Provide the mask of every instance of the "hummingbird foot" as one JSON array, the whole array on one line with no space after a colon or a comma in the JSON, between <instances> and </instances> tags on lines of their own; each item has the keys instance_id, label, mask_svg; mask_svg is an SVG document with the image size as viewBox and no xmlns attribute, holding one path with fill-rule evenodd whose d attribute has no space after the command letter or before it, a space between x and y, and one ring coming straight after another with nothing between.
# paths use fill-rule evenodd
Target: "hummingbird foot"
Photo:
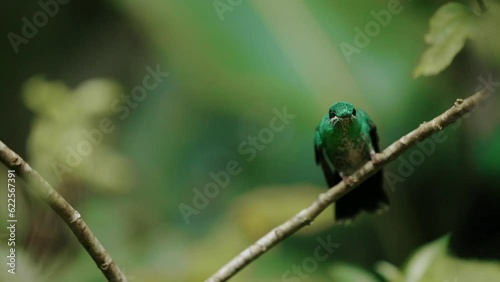
<instances>
[{"instance_id":1,"label":"hummingbird foot","mask_svg":"<svg viewBox=\"0 0 500 282\"><path fill-rule=\"evenodd\" d=\"M341 173L340 172L340 176L341 176L344 183L348 186L352 186L354 183L353 179L350 177Z\"/></svg>"},{"instance_id":2,"label":"hummingbird foot","mask_svg":"<svg viewBox=\"0 0 500 282\"><path fill-rule=\"evenodd\" d=\"M372 161L374 165L376 165L380 163L380 159L379 161L377 154L378 155L377 153L373 151L374 152L370 152L370 156L371 160Z\"/></svg>"}]
</instances>

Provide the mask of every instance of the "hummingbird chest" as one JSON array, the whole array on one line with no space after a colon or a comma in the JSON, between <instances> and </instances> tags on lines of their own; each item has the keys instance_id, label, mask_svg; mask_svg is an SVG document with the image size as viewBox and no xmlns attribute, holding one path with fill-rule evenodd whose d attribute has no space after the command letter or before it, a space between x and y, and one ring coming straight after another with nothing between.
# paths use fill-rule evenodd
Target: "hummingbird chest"
<instances>
[{"instance_id":1,"label":"hummingbird chest","mask_svg":"<svg viewBox=\"0 0 500 282\"><path fill-rule=\"evenodd\" d=\"M366 163L370 158L369 149L367 145L367 139L362 136L357 137L359 138L344 138L328 146L327 153L330 162L334 166L335 170L345 175L350 175L356 171Z\"/></svg>"}]
</instances>

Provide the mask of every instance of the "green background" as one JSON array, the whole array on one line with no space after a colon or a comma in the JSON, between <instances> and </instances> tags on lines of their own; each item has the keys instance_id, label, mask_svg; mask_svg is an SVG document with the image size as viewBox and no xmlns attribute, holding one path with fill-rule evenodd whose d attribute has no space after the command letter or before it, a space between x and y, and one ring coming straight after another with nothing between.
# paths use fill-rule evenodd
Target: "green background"
<instances>
[{"instance_id":1,"label":"green background","mask_svg":"<svg viewBox=\"0 0 500 282\"><path fill-rule=\"evenodd\" d=\"M357 31L375 20L371 12L386 10L390 1L193 1L105 1L91 0L65 3L16 54L7 36L10 32L22 35L23 17L30 19L43 8L35 1L2 2L1 48L0 139L31 163L74 205L131 281L202 281L239 252L273 228L310 204L326 187L322 173L313 160L313 132L332 102L348 101L369 113L377 124L382 148L452 106L456 99L472 95L481 84L479 77L499 81L500 41L489 28L498 22L486 22L446 69L435 76L413 78L413 72L427 46L424 36L429 29L429 18L447 1L401 1L399 11L369 39L367 46L347 58L340 47L342 42L354 45ZM441 139L411 149L384 169L391 175L401 175L401 164L414 161L413 170L396 183L386 183L392 209L379 216L364 214L349 226L334 226L331 208L325 211L316 221L272 249L237 275L233 281L283 281L283 274L313 255L319 237L340 244L333 254L306 275L309 281L381 281L380 260L402 268L416 249L453 231L459 250L484 249L500 254L498 220L483 220L499 213L497 202L484 199L499 199L500 161L499 99L496 93L458 125L444 130ZM2 268L1 281L104 281L100 272L60 219L18 180L17 199L17 239L18 275L10 276ZM73 172L64 174L64 180L58 182L51 165L66 156L65 148L82 139L81 131L95 129L103 118L110 117L116 127ZM193 206L194 188L201 190L211 180L209 173L223 171L232 159L240 164L242 170L187 223L178 205ZM112 109L112 102L142 83L149 65L170 74L122 119ZM262 148L250 162L237 148L251 136L256 136L284 106L295 117ZM493 281L497 271L482 280L477 266L462 275L442 266L443 275L416 281L465 281L470 273L479 281ZM475 1L463 1L475 18L480 14ZM6 256L6 230L0 232L2 258ZM499 12L495 1L486 1L491 13ZM3 223L8 213L3 207L0 213ZM7 173L1 172L0 180L6 184ZM1 192L0 199L5 204L6 192ZM425 157L416 165L417 154Z\"/></svg>"}]
</instances>

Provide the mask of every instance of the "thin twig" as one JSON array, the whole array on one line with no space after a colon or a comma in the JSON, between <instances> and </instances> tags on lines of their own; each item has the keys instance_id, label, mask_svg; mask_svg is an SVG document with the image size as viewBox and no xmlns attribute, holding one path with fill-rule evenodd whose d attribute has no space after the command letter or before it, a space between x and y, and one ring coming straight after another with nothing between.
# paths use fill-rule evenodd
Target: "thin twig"
<instances>
[{"instance_id":1,"label":"thin twig","mask_svg":"<svg viewBox=\"0 0 500 282\"><path fill-rule=\"evenodd\" d=\"M81 244L86 250L95 262L98 267L109 281L118 282L124 282L128 281L126 277L115 263L111 257L94 235L81 216L46 180L17 154L0 141L0 161L8 168L15 171L15 174L22 178L36 194L50 206L69 227L75 235Z\"/></svg>"},{"instance_id":2,"label":"thin twig","mask_svg":"<svg viewBox=\"0 0 500 282\"><path fill-rule=\"evenodd\" d=\"M396 158L409 148L447 126L454 122L465 114L476 108L480 102L486 98L489 92L484 89L464 100L458 98L453 107L446 111L429 122L423 123L416 129L401 138L388 147L381 153L377 155L377 165L370 161L351 176L352 182L350 186L343 181L334 186L324 193L320 194L318 198L309 206L284 223L276 227L256 242L244 250L221 268L205 282L213 282L226 281L246 266L283 240L305 226L310 224L323 210L353 189L387 164Z\"/></svg>"}]
</instances>

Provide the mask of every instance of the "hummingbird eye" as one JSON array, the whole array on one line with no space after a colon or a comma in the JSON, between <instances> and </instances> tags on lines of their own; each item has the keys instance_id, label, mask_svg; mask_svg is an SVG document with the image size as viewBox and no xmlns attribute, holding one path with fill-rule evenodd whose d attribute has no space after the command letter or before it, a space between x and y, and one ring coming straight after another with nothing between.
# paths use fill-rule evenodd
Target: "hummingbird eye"
<instances>
[{"instance_id":1,"label":"hummingbird eye","mask_svg":"<svg viewBox=\"0 0 500 282\"><path fill-rule=\"evenodd\" d=\"M335 117L336 116L334 112L332 111L334 110L330 110L329 113L329 118L331 119Z\"/></svg>"},{"instance_id":2,"label":"hummingbird eye","mask_svg":"<svg viewBox=\"0 0 500 282\"><path fill-rule=\"evenodd\" d=\"M356 111L354 108L352 111L352 115L355 116L356 116Z\"/></svg>"}]
</instances>

